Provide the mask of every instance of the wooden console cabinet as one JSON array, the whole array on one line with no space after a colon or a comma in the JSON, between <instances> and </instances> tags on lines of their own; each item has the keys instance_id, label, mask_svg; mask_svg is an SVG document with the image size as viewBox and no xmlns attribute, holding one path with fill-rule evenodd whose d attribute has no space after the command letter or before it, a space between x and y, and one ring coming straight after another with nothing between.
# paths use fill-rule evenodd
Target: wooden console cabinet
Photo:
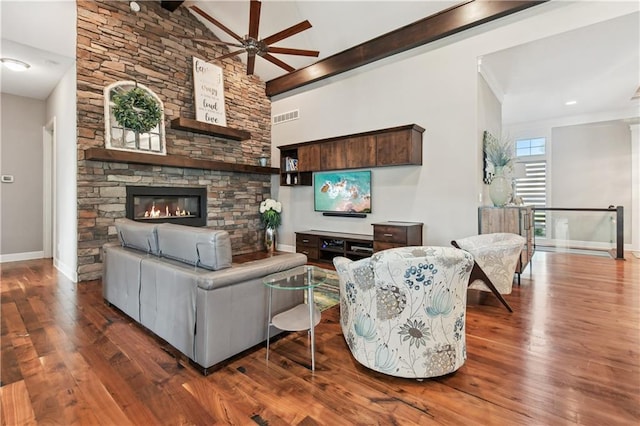
<instances>
[{"instance_id":1,"label":"wooden console cabinet","mask_svg":"<svg viewBox=\"0 0 640 426\"><path fill-rule=\"evenodd\" d=\"M279 147L281 160L280 170L281 174L280 184L285 186L304 185L312 185L312 172L334 170L403 165L422 165L422 134L425 129L415 124L313 141ZM295 167L290 166L295 163Z\"/></svg>"},{"instance_id":2,"label":"wooden console cabinet","mask_svg":"<svg viewBox=\"0 0 640 426\"><path fill-rule=\"evenodd\" d=\"M529 263L534 253L534 215L532 206L511 206L507 207L480 207L478 213L478 232L481 234L501 232L513 233L523 236L526 240L520 257L520 261L516 268L516 272L519 276Z\"/></svg>"},{"instance_id":3,"label":"wooden console cabinet","mask_svg":"<svg viewBox=\"0 0 640 426\"><path fill-rule=\"evenodd\" d=\"M302 232L296 232L296 252L305 254L309 261L322 262L332 262L334 257L341 256L356 260L373 255L373 237L369 235L310 230Z\"/></svg>"},{"instance_id":4,"label":"wooden console cabinet","mask_svg":"<svg viewBox=\"0 0 640 426\"><path fill-rule=\"evenodd\" d=\"M376 223L372 224L374 231L374 252L392 248L410 246L422 246L422 235L423 223L411 222L390 221L388 222Z\"/></svg>"},{"instance_id":5,"label":"wooden console cabinet","mask_svg":"<svg viewBox=\"0 0 640 426\"><path fill-rule=\"evenodd\" d=\"M356 260L370 256L375 252L389 248L409 246L422 245L422 223L410 222L398 222L391 221L373 224L374 230L374 235L335 232L311 230L302 232L296 232L296 252L305 254L310 262L332 262L334 257L341 256Z\"/></svg>"}]
</instances>

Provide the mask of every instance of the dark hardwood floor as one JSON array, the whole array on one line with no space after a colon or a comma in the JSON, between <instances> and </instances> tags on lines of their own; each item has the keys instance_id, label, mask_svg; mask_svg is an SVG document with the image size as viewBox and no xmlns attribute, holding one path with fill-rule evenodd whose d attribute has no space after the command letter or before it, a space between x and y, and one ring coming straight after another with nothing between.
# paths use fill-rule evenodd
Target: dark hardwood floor
<instances>
[{"instance_id":1,"label":"dark hardwood floor","mask_svg":"<svg viewBox=\"0 0 640 426\"><path fill-rule=\"evenodd\" d=\"M640 260L628 253L626 262L591 256L539 252L534 255L531 277L527 269L521 283L507 299L515 311L511 314L492 297L469 301L466 326L468 360L455 374L421 382L382 375L358 365L351 356L340 331L338 307L325 312L317 331L316 372L310 372L307 333L292 333L274 342L267 364L264 346L253 350L204 378L169 347L119 312L103 304L100 281L74 284L57 272L48 261L30 261L1 264L1 417L3 425L49 424L75 425L231 424L252 425L444 424L465 425L640 425Z\"/></svg>"}]
</instances>

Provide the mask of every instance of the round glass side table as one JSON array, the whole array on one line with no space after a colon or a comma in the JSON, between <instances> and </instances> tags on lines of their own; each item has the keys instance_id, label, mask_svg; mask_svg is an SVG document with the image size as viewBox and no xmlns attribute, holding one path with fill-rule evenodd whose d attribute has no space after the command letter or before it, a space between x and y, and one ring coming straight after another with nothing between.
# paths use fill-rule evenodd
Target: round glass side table
<instances>
[{"instance_id":1,"label":"round glass side table","mask_svg":"<svg viewBox=\"0 0 640 426\"><path fill-rule=\"evenodd\" d=\"M304 265L266 276L263 280L264 285L269 287L268 321L267 328L267 352L266 356L267 362L269 357L270 327L273 326L281 330L290 331L296 331L309 330L311 342L311 370L315 371L315 337L314 328L320 322L321 314L314 302L313 289L324 282L327 277L327 270L311 265ZM307 301L272 317L272 294L274 290L307 290Z\"/></svg>"}]
</instances>

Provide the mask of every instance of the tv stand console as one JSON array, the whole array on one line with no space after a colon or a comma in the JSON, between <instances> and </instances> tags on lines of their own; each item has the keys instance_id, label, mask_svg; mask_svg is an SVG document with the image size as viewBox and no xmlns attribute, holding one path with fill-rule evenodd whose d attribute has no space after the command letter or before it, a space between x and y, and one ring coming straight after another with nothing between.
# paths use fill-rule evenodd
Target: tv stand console
<instances>
[{"instance_id":1,"label":"tv stand console","mask_svg":"<svg viewBox=\"0 0 640 426\"><path fill-rule=\"evenodd\" d=\"M310 262L332 262L334 257L341 256L356 260L369 257L375 252L389 248L407 246L417 246L422 245L422 223L406 222L391 222L386 222L373 224L374 230L373 235L367 234L346 233L314 230L296 232L296 252L305 254Z\"/></svg>"},{"instance_id":2,"label":"tv stand console","mask_svg":"<svg viewBox=\"0 0 640 426\"><path fill-rule=\"evenodd\" d=\"M296 232L296 252L305 254L309 261L320 262L332 262L334 257L341 256L355 260L368 257L373 254L373 235L334 232L311 230L302 232Z\"/></svg>"}]
</instances>

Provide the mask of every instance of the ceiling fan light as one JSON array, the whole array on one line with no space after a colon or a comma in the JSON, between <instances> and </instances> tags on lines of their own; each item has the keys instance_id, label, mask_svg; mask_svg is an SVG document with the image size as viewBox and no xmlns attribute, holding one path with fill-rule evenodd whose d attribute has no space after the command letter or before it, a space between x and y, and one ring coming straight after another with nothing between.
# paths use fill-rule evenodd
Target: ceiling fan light
<instances>
[{"instance_id":1,"label":"ceiling fan light","mask_svg":"<svg viewBox=\"0 0 640 426\"><path fill-rule=\"evenodd\" d=\"M6 58L1 58L0 61L4 66L10 70L17 72L25 71L31 67L31 65L23 61L17 60L18 59Z\"/></svg>"}]
</instances>

